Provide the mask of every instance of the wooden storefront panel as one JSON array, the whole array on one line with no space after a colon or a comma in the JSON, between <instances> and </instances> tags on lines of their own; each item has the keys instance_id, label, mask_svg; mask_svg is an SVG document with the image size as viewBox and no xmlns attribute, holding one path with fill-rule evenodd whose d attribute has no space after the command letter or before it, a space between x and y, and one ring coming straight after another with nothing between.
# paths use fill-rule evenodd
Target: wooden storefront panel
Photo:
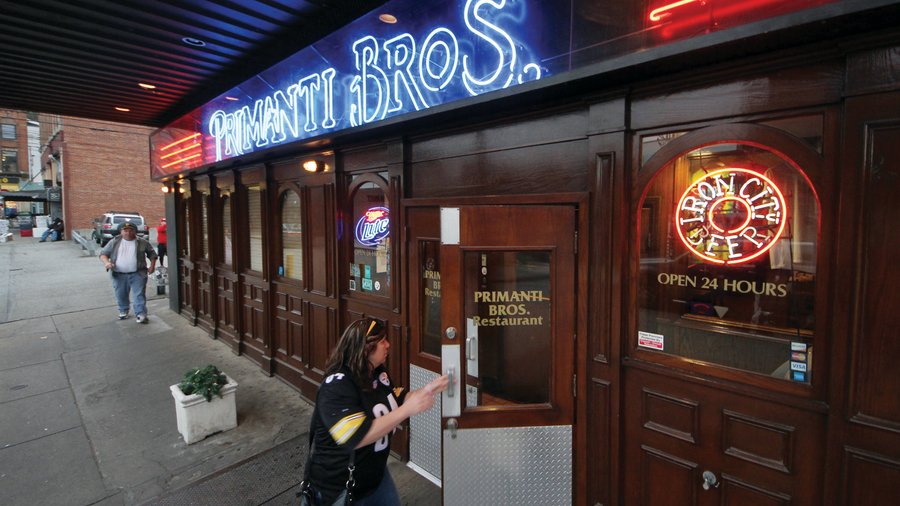
<instances>
[{"instance_id":1,"label":"wooden storefront panel","mask_svg":"<svg viewBox=\"0 0 900 506\"><path fill-rule=\"evenodd\" d=\"M896 199L900 191L900 91L847 99L845 133L847 139L844 165L851 168L841 184L847 194L846 208L842 209L838 260L852 276L841 279L833 309L838 325L847 325L848 344L847 370L836 376L832 383L838 401L831 439L838 443L831 447L829 491L834 491L840 505L885 504L900 497L900 376L896 372L900 357L900 299L896 294L900 273L896 261L896 253L900 248L900 200ZM892 60L884 57L874 66L880 68Z\"/></svg>"}]
</instances>

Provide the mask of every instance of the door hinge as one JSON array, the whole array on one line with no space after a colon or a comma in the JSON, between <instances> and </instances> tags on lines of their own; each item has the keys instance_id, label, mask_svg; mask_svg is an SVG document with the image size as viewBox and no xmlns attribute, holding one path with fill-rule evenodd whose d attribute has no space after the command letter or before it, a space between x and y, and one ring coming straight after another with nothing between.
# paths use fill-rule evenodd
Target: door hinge
<instances>
[{"instance_id":1,"label":"door hinge","mask_svg":"<svg viewBox=\"0 0 900 506\"><path fill-rule=\"evenodd\" d=\"M578 232L577 229L574 233L574 251L578 252Z\"/></svg>"},{"instance_id":2,"label":"door hinge","mask_svg":"<svg viewBox=\"0 0 900 506\"><path fill-rule=\"evenodd\" d=\"M573 391L573 397L577 397L577 374L573 374L573 381L572 385Z\"/></svg>"}]
</instances>

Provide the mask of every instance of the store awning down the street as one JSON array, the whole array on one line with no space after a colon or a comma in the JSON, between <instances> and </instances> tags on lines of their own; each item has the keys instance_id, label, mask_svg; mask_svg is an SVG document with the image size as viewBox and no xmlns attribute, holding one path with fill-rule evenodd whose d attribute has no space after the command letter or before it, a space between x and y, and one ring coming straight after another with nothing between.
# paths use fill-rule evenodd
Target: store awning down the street
<instances>
[{"instance_id":1,"label":"store awning down the street","mask_svg":"<svg viewBox=\"0 0 900 506\"><path fill-rule=\"evenodd\" d=\"M0 200L5 201L33 202L40 201L46 202L48 198L46 190L31 190L27 191L6 191L0 192Z\"/></svg>"}]
</instances>

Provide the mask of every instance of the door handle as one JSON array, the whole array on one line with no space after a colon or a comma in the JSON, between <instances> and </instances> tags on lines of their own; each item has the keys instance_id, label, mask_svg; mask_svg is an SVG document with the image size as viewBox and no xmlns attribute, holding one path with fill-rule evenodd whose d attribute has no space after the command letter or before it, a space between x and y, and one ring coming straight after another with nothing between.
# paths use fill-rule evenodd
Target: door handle
<instances>
[{"instance_id":1,"label":"door handle","mask_svg":"<svg viewBox=\"0 0 900 506\"><path fill-rule=\"evenodd\" d=\"M447 397L451 398L454 397L455 389L454 382L455 384L455 378L456 372L455 367L449 367L447 370L448 382L447 393Z\"/></svg>"},{"instance_id":2,"label":"door handle","mask_svg":"<svg viewBox=\"0 0 900 506\"><path fill-rule=\"evenodd\" d=\"M710 490L710 488L718 488L720 484L717 477L713 472L707 470L702 473L702 479L703 481L702 486L704 490Z\"/></svg>"},{"instance_id":3,"label":"door handle","mask_svg":"<svg viewBox=\"0 0 900 506\"><path fill-rule=\"evenodd\" d=\"M447 428L450 432L451 439L455 439L457 435L458 423L457 418L449 418L447 421Z\"/></svg>"},{"instance_id":4,"label":"door handle","mask_svg":"<svg viewBox=\"0 0 900 506\"><path fill-rule=\"evenodd\" d=\"M474 346L476 338L473 336L466 339L466 356L467 360L475 360L476 358L474 351L476 350Z\"/></svg>"}]
</instances>

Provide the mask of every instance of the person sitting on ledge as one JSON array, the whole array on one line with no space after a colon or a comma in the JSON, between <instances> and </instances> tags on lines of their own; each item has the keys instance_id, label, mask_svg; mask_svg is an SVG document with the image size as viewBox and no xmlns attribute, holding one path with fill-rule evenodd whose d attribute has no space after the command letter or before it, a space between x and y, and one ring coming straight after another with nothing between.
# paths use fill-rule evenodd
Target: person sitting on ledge
<instances>
[{"instance_id":1,"label":"person sitting on ledge","mask_svg":"<svg viewBox=\"0 0 900 506\"><path fill-rule=\"evenodd\" d=\"M64 225L63 221L59 217L55 217L53 221L43 233L39 242L45 242L49 236L51 241L57 241L63 239Z\"/></svg>"}]
</instances>

